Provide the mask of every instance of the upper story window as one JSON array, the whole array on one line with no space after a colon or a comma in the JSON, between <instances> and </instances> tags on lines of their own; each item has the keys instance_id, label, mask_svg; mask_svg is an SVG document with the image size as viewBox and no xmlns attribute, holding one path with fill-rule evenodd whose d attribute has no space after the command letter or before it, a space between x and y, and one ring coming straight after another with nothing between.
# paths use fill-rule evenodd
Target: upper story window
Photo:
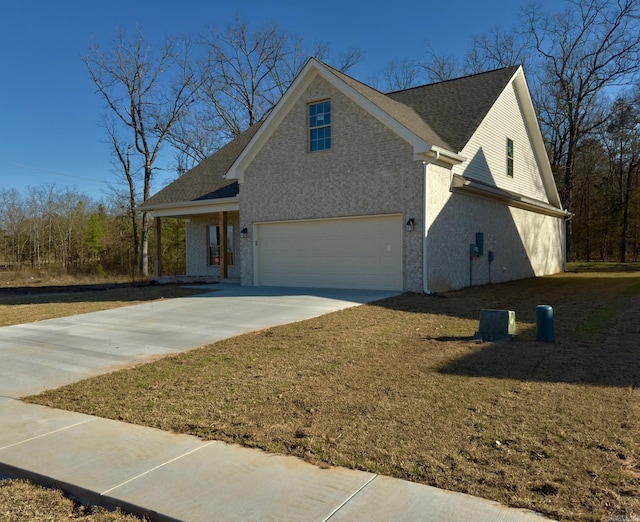
<instances>
[{"instance_id":1,"label":"upper story window","mask_svg":"<svg viewBox=\"0 0 640 522\"><path fill-rule=\"evenodd\" d=\"M507 148L506 152L507 160L506 167L507 165L507 175L513 178L514 174L514 145L513 140L507 138Z\"/></svg>"},{"instance_id":2,"label":"upper story window","mask_svg":"<svg viewBox=\"0 0 640 522\"><path fill-rule=\"evenodd\" d=\"M309 118L309 148L310 152L326 150L331 149L331 102L327 100L325 101L309 104L308 108Z\"/></svg>"}]
</instances>

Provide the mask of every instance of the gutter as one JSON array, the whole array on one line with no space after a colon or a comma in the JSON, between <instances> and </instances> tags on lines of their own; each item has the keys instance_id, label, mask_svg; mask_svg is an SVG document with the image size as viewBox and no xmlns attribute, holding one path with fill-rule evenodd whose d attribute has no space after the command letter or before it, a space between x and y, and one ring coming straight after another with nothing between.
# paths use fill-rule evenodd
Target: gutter
<instances>
[{"instance_id":1,"label":"gutter","mask_svg":"<svg viewBox=\"0 0 640 522\"><path fill-rule=\"evenodd\" d=\"M506 205L548 215L559 218L566 219L571 216L568 212L543 201L534 199L482 182L470 179L458 174L454 174L452 185L453 190L499 201Z\"/></svg>"}]
</instances>

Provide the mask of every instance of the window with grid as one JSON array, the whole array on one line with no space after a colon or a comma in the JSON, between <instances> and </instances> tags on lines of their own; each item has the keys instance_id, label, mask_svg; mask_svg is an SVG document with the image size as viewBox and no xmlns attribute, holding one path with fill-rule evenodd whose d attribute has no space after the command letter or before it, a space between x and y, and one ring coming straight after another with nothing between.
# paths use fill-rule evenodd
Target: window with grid
<instances>
[{"instance_id":1,"label":"window with grid","mask_svg":"<svg viewBox=\"0 0 640 522\"><path fill-rule=\"evenodd\" d=\"M514 145L513 140L507 138L507 175L513 178L514 174Z\"/></svg>"},{"instance_id":2,"label":"window with grid","mask_svg":"<svg viewBox=\"0 0 640 522\"><path fill-rule=\"evenodd\" d=\"M309 139L310 137L309 148L310 152L313 152L331 149L331 103L328 99L324 101L313 103L308 106L309 122Z\"/></svg>"}]
</instances>

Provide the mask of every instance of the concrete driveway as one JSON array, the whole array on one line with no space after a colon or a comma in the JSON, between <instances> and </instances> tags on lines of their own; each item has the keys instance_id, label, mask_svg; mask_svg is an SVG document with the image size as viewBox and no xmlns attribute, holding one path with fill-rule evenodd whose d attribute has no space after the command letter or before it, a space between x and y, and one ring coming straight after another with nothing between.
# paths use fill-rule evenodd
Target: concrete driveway
<instances>
[{"instance_id":1,"label":"concrete driveway","mask_svg":"<svg viewBox=\"0 0 640 522\"><path fill-rule=\"evenodd\" d=\"M0 328L0 396L17 398L55 388L93 376L146 361L156 356L184 351L248 332L307 319L331 312L396 295L392 292L252 287L220 284L202 286L204 293L196 296L173 299L14 326Z\"/></svg>"},{"instance_id":2,"label":"concrete driveway","mask_svg":"<svg viewBox=\"0 0 640 522\"><path fill-rule=\"evenodd\" d=\"M183 351L241 333L305 319L393 295L386 292L252 288L216 284L216 292L23 325L0 328L0 477L21 477L46 486L60 488L77 499L162 520L210 521L215 520L312 520L429 521L534 522L542 520L536 513L506 507L488 500L361 471L342 468L321 469L294 457L268 454L261 451L72 412L23 403L15 398L52 388L165 354Z\"/></svg>"}]
</instances>

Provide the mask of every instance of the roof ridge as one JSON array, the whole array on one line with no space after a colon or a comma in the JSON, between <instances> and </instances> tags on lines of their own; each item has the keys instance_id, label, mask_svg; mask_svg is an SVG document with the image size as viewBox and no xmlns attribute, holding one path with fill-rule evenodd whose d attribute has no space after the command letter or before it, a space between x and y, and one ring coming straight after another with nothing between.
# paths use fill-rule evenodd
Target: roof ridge
<instances>
[{"instance_id":1,"label":"roof ridge","mask_svg":"<svg viewBox=\"0 0 640 522\"><path fill-rule=\"evenodd\" d=\"M439 81L428 83L388 92L384 93L386 95L391 95L405 92L417 89L440 85L451 82L461 81L462 80L469 79L483 75L500 72L509 69L514 69L514 71L521 67L521 63L520 65L515 65L502 67L486 71L479 72L457 77Z\"/></svg>"},{"instance_id":2,"label":"roof ridge","mask_svg":"<svg viewBox=\"0 0 640 522\"><path fill-rule=\"evenodd\" d=\"M351 76L344 72L339 70L323 61L317 60L320 63L330 70L330 71L338 76L343 76L348 79L370 89L384 96L387 94L366 83Z\"/></svg>"},{"instance_id":3,"label":"roof ridge","mask_svg":"<svg viewBox=\"0 0 640 522\"><path fill-rule=\"evenodd\" d=\"M386 94L390 98L412 107L443 139L454 147L456 153L461 151L506 87L522 66L510 66L493 70Z\"/></svg>"}]
</instances>

